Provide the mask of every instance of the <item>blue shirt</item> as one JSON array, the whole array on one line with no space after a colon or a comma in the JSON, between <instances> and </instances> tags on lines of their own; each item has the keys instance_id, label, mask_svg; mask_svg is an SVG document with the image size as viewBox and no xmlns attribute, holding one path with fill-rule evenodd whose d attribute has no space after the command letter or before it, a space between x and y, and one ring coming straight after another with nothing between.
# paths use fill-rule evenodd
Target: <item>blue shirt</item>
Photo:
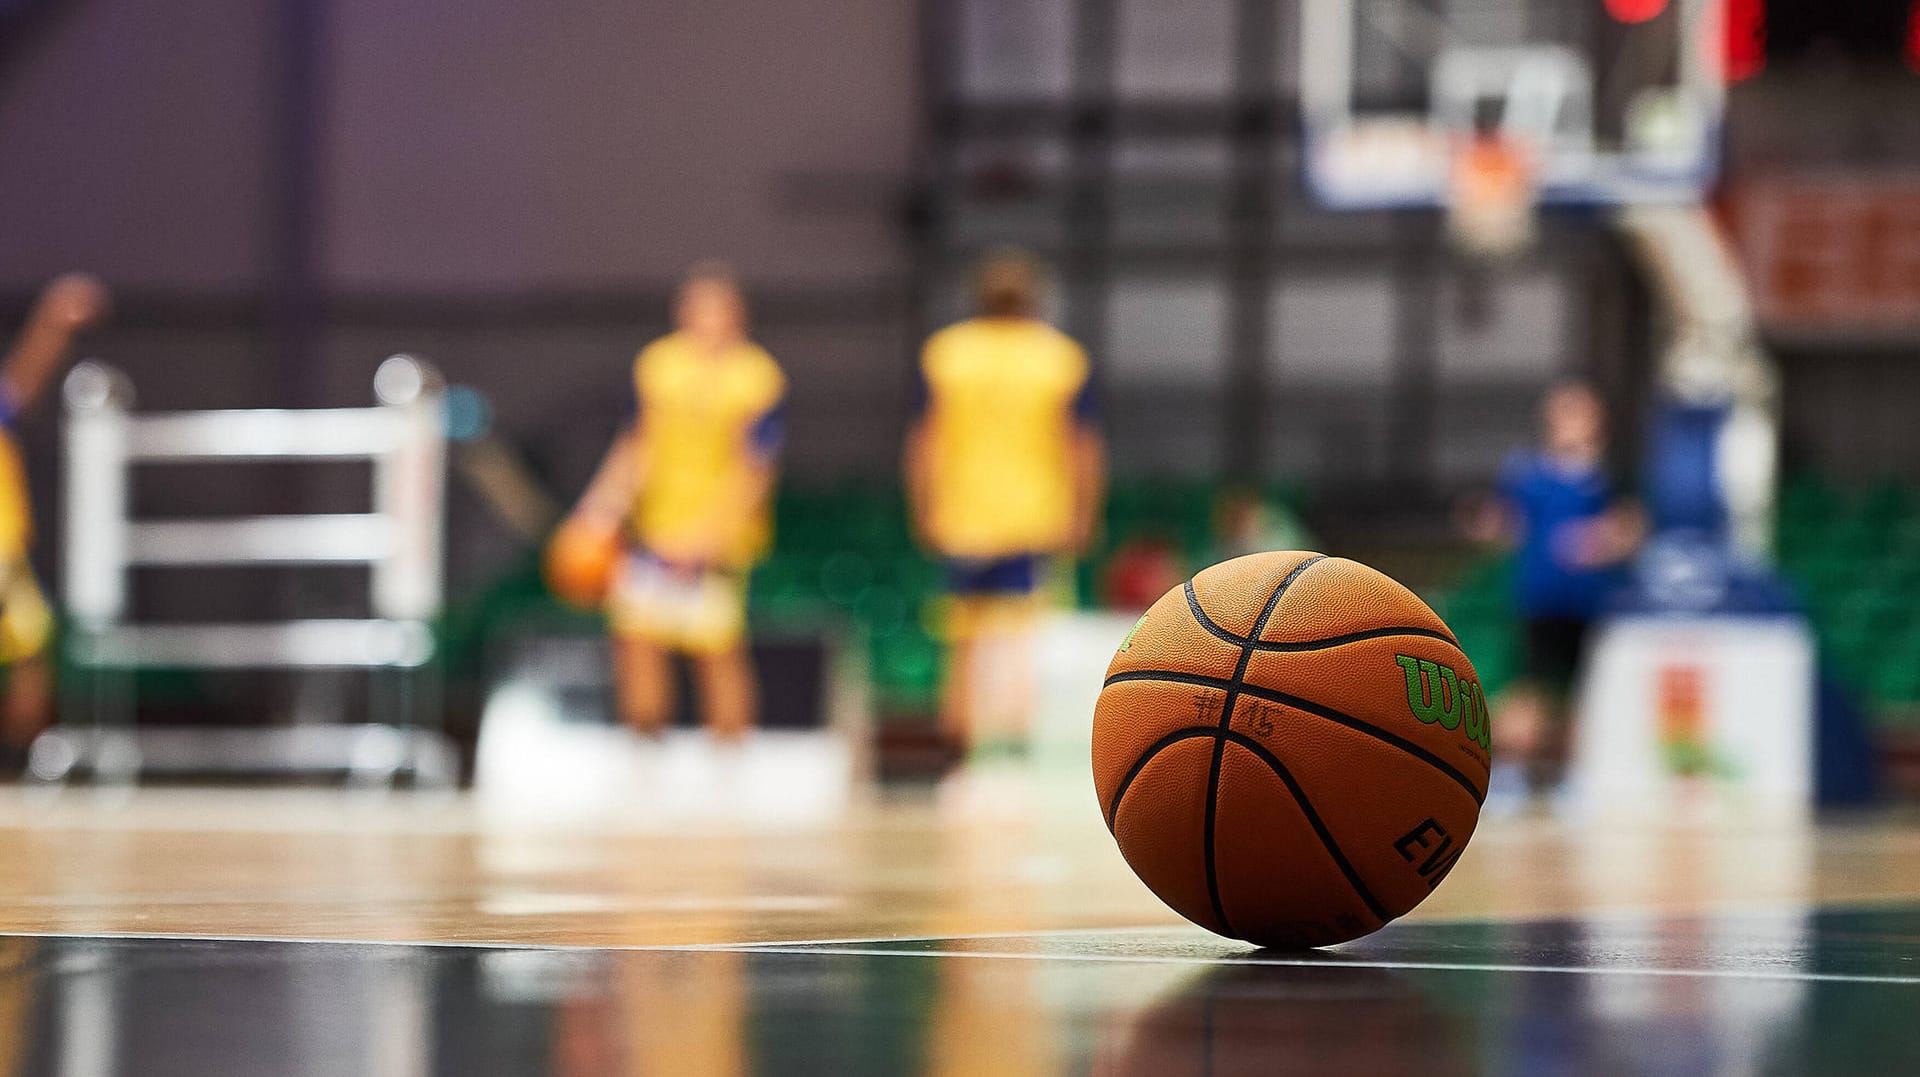
<instances>
[{"instance_id":1,"label":"blue shirt","mask_svg":"<svg viewBox=\"0 0 1920 1077\"><path fill-rule=\"evenodd\" d=\"M1572 467L1541 452L1522 452L1511 457L1503 468L1498 489L1518 527L1516 598L1521 613L1528 618L1557 617L1588 619L1598 615L1607 598L1624 579L1621 566L1587 567L1576 564L1573 552L1583 526L1597 521L1616 500L1613 484L1600 466Z\"/></svg>"}]
</instances>

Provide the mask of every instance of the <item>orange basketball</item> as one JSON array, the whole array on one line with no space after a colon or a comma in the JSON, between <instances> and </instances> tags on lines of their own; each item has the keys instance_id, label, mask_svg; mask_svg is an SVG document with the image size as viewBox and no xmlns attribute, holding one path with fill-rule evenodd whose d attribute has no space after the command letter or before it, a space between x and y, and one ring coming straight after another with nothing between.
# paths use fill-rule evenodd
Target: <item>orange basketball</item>
<instances>
[{"instance_id":1,"label":"orange basketball","mask_svg":"<svg viewBox=\"0 0 1920 1077\"><path fill-rule=\"evenodd\" d=\"M1343 559L1289 551L1244 557L1209 568L1153 605L1123 643L1110 667L1095 714L1092 763L1102 811L1125 859L1148 887L1182 915L1214 932L1265 946L1295 948L1333 944L1368 934L1415 907L1450 871L1474 830L1487 786L1491 734L1485 700L1472 665L1443 621L1408 589L1369 567Z\"/></svg>"},{"instance_id":2,"label":"orange basketball","mask_svg":"<svg viewBox=\"0 0 1920 1077\"><path fill-rule=\"evenodd\" d=\"M620 537L617 531L571 521L562 526L549 541L544 557L543 572L547 585L553 594L569 604L582 608L597 608L606 600L622 551Z\"/></svg>"}]
</instances>

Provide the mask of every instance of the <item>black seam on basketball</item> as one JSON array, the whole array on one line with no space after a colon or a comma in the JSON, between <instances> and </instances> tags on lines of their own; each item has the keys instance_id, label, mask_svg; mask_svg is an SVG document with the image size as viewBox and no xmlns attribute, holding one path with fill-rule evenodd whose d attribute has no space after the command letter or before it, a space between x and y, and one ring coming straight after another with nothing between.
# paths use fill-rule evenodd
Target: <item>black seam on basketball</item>
<instances>
[{"instance_id":1,"label":"black seam on basketball","mask_svg":"<svg viewBox=\"0 0 1920 1077\"><path fill-rule=\"evenodd\" d=\"M1167 747L1185 740L1216 736L1218 731L1213 725L1180 729L1166 735L1143 751L1116 789L1107 811L1107 820L1110 832L1116 827L1118 810L1125 794L1149 761Z\"/></svg>"},{"instance_id":2,"label":"black seam on basketball","mask_svg":"<svg viewBox=\"0 0 1920 1077\"><path fill-rule=\"evenodd\" d=\"M1441 772L1467 791L1477 804L1484 804L1484 793L1463 773L1430 751L1389 731L1345 713L1301 698L1259 687L1242 684L1239 692L1258 699L1281 704L1357 731L1396 748ZM1175 671L1142 670L1121 672L1106 679L1105 685L1131 681L1176 683L1227 690L1232 683L1221 679Z\"/></svg>"},{"instance_id":3,"label":"black seam on basketball","mask_svg":"<svg viewBox=\"0 0 1920 1077\"><path fill-rule=\"evenodd\" d=\"M1241 647L1251 646L1255 651L1289 653L1327 649L1365 640L1400 636L1429 638L1445 642L1459 649L1459 643L1449 632L1412 626L1390 626L1312 640L1288 642L1267 641L1237 635L1214 622L1200 604L1193 583L1190 579L1184 586L1185 597L1191 614L1202 629L1225 642Z\"/></svg>"},{"instance_id":4,"label":"black seam on basketball","mask_svg":"<svg viewBox=\"0 0 1920 1077\"><path fill-rule=\"evenodd\" d=\"M1280 778L1296 801L1306 819L1356 893L1383 924L1393 919L1367 888L1343 853L1299 784L1274 754L1248 735L1229 729L1223 733L1216 726L1188 727L1167 734L1143 751L1115 791L1108 813L1108 825L1111 832L1117 825L1118 811L1123 802L1125 794L1148 763L1174 744L1201 738L1214 738L1217 744L1230 741L1249 749ZM1229 926L1222 909L1215 909L1223 928Z\"/></svg>"},{"instance_id":5,"label":"black seam on basketball","mask_svg":"<svg viewBox=\"0 0 1920 1077\"><path fill-rule=\"evenodd\" d=\"M1228 631L1213 621L1200 605L1192 580L1190 578L1184 585L1184 591L1190 612L1200 627L1216 637L1235 646L1243 647L1252 641Z\"/></svg>"},{"instance_id":6,"label":"black seam on basketball","mask_svg":"<svg viewBox=\"0 0 1920 1077\"><path fill-rule=\"evenodd\" d=\"M1307 569L1326 558L1313 555L1295 566L1277 585L1266 601L1236 664L1232 680L1226 689L1210 765L1205 804L1203 839L1203 861L1209 898L1213 912L1224 934L1234 936L1220 896L1215 863L1215 833L1221 768L1234 710L1243 687L1245 675L1254 653L1253 642L1259 638L1286 591Z\"/></svg>"},{"instance_id":7,"label":"black seam on basketball","mask_svg":"<svg viewBox=\"0 0 1920 1077\"><path fill-rule=\"evenodd\" d=\"M1255 641L1254 650L1264 653L1287 653L1328 649L1348 644L1374 639L1394 637L1413 637L1428 638L1447 643L1458 649L1458 643L1449 635L1440 631L1407 626L1392 626L1308 641L1288 642Z\"/></svg>"},{"instance_id":8,"label":"black seam on basketball","mask_svg":"<svg viewBox=\"0 0 1920 1077\"><path fill-rule=\"evenodd\" d=\"M1383 925L1392 918L1363 882L1314 808L1298 782L1276 756L1252 738L1236 731L1228 730L1225 738L1248 749L1269 766L1288 788L1306 819L1355 892Z\"/></svg>"}]
</instances>

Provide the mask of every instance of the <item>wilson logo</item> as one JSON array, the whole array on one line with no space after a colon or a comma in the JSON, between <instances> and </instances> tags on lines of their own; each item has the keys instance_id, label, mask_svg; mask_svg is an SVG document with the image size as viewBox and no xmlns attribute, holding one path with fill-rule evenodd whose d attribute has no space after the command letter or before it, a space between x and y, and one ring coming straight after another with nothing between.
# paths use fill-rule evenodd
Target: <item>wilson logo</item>
<instances>
[{"instance_id":1,"label":"wilson logo","mask_svg":"<svg viewBox=\"0 0 1920 1077\"><path fill-rule=\"evenodd\" d=\"M1459 677L1453 669L1435 662L1397 654L1396 661L1404 672L1408 704L1413 715L1422 724L1437 724L1448 730L1462 729L1466 738L1489 750L1491 745L1490 721L1483 690L1477 682Z\"/></svg>"},{"instance_id":2,"label":"wilson logo","mask_svg":"<svg viewBox=\"0 0 1920 1077\"><path fill-rule=\"evenodd\" d=\"M1427 881L1430 890L1435 888L1457 861L1464 850L1464 845L1456 847L1451 836L1435 819L1429 818L1393 844L1406 863L1413 864L1422 851L1426 851L1425 858L1415 868L1419 877Z\"/></svg>"}]
</instances>

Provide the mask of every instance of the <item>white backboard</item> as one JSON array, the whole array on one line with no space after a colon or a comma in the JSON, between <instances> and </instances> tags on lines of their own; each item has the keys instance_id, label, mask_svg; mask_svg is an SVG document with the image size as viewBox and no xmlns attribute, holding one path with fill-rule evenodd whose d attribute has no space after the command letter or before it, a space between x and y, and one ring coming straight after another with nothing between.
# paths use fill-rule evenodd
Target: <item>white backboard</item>
<instances>
[{"instance_id":1,"label":"white backboard","mask_svg":"<svg viewBox=\"0 0 1920 1077\"><path fill-rule=\"evenodd\" d=\"M1456 152L1476 135L1495 134L1524 146L1535 165L1539 201L1546 205L1608 206L1697 202L1716 179L1725 98L1723 0L1302 0L1301 76L1309 188L1324 205L1342 209L1441 207L1449 203Z\"/></svg>"}]
</instances>

